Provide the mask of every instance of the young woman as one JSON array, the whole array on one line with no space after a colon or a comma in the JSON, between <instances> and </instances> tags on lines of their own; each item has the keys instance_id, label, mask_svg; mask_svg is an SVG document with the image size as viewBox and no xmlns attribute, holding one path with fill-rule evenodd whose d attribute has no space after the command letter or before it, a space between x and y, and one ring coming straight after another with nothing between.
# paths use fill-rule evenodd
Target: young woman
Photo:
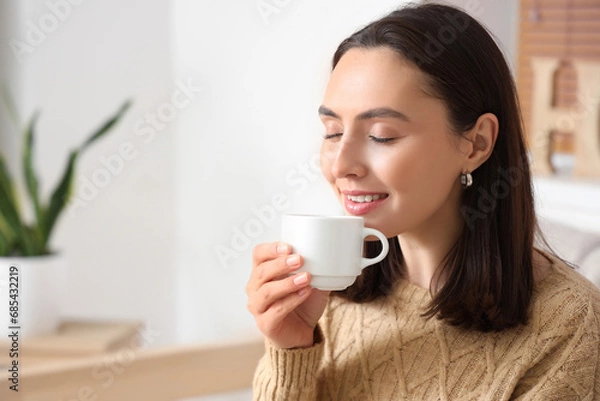
<instances>
[{"instance_id":1,"label":"young woman","mask_svg":"<svg viewBox=\"0 0 600 401\"><path fill-rule=\"evenodd\" d=\"M422 5L402 8L354 33L340 44L333 58L333 68L319 113L325 129L321 153L322 171L348 214L364 216L366 225L382 231L389 238L390 252L382 262L366 269L356 282L344 292L330 293L310 288L309 274L293 274L302 264L302 255L295 254L288 243L259 244L253 252L253 270L247 286L248 307L266 338L266 353L255 372L254 391L255 400L600 400L600 292L554 254L534 247L536 224L528 160L515 87L506 61L489 33L465 12L443 5ZM367 254L375 254L379 245L367 242Z\"/></svg>"}]
</instances>

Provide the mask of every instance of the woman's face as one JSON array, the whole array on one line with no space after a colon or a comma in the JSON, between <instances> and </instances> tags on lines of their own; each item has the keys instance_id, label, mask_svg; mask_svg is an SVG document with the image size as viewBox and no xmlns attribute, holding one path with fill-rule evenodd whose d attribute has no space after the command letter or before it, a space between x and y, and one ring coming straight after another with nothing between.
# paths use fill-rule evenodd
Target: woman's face
<instances>
[{"instance_id":1,"label":"woman's face","mask_svg":"<svg viewBox=\"0 0 600 401\"><path fill-rule=\"evenodd\" d=\"M459 216L460 184L459 179L465 157L460 151L460 139L450 131L445 105L440 100L427 95L423 90L422 74L390 49L351 49L341 59L331 75L319 113L325 128L324 138L321 149L321 170L348 214L364 216L366 225L379 229L389 238L407 231L421 231L439 226L440 222Z\"/></svg>"}]
</instances>

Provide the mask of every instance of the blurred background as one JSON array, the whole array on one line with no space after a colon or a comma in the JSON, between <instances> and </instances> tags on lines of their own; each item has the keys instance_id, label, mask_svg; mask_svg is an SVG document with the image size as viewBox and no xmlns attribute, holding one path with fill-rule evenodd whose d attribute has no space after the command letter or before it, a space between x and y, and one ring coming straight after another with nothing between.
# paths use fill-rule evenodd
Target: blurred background
<instances>
[{"instance_id":1,"label":"blurred background","mask_svg":"<svg viewBox=\"0 0 600 401\"><path fill-rule=\"evenodd\" d=\"M317 169L321 129L316 113L328 78L331 57L339 42L361 26L405 3L399 0L357 1L232 0L228 1L158 0L1 0L0 5L0 80L10 91L23 121L40 109L34 157L43 195L48 195L63 170L69 150L80 143L126 99L133 98L133 105L113 131L82 156L76 172L73 197L52 238L52 249L64 255L68 267L61 309L65 319L140 321L154 333L145 347L244 341L261 338L246 307L245 284L250 272L252 246L278 239L280 216L287 212L342 213ZM447 2L466 9L494 33L518 79L527 125L532 117L533 79L530 58L540 56L559 58L561 68L551 76L557 83L551 108L577 105L577 81L570 59L582 58L600 63L600 1L567 0L456 0ZM573 169L578 132L548 128L551 149L547 160L553 171L536 177L539 215L580 230L600 233L600 188L598 172L579 177ZM22 153L22 136L9 121L5 108L0 106L0 149L17 175ZM251 399L248 390L204 399ZM592 105L600 99L598 88L589 98Z\"/></svg>"}]
</instances>

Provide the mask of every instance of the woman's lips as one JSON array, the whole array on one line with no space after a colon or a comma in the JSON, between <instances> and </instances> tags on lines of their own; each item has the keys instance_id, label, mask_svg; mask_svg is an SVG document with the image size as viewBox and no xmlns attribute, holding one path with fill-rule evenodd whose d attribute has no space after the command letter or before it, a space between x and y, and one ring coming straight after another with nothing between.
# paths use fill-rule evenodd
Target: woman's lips
<instances>
[{"instance_id":1,"label":"woman's lips","mask_svg":"<svg viewBox=\"0 0 600 401\"><path fill-rule=\"evenodd\" d=\"M369 202L357 202L350 199L348 194L342 194L344 201L344 207L347 212L351 214L356 216L363 215L372 211L381 205L388 198L388 194L378 194L379 196L384 195L383 197Z\"/></svg>"}]
</instances>

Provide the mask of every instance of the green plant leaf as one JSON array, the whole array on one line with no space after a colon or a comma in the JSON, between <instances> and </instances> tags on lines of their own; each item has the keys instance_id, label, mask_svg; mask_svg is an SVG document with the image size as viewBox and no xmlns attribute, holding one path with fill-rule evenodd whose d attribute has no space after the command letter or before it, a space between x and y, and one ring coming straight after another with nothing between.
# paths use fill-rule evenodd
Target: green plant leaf
<instances>
[{"instance_id":1,"label":"green plant leaf","mask_svg":"<svg viewBox=\"0 0 600 401\"><path fill-rule=\"evenodd\" d=\"M14 187L13 181L9 171L6 163L1 153L0 156L0 187L4 188L4 190L8 197L8 201L12 204L17 213L19 212L18 201Z\"/></svg>"},{"instance_id":2,"label":"green plant leaf","mask_svg":"<svg viewBox=\"0 0 600 401\"><path fill-rule=\"evenodd\" d=\"M0 256L7 256L9 252L10 245L14 237L14 233L12 229L8 224L4 218L3 214L0 212Z\"/></svg>"},{"instance_id":3,"label":"green plant leaf","mask_svg":"<svg viewBox=\"0 0 600 401\"><path fill-rule=\"evenodd\" d=\"M6 220L3 213L0 213L0 234L9 239L15 236L15 231L9 224Z\"/></svg>"},{"instance_id":4,"label":"green plant leaf","mask_svg":"<svg viewBox=\"0 0 600 401\"><path fill-rule=\"evenodd\" d=\"M27 190L29 195L35 212L37 224L36 236L38 240L41 240L41 231L39 227L43 224L43 215L39 198L39 185L33 162L34 128L39 116L39 112L35 112L30 120L25 132L25 138L23 152L23 169Z\"/></svg>"},{"instance_id":5,"label":"green plant leaf","mask_svg":"<svg viewBox=\"0 0 600 401\"><path fill-rule=\"evenodd\" d=\"M23 256L34 256L43 254L43 246L40 248L35 238L34 237L35 235L32 228L23 224L21 231L19 235L16 239L18 244L18 248Z\"/></svg>"},{"instance_id":6,"label":"green plant leaf","mask_svg":"<svg viewBox=\"0 0 600 401\"><path fill-rule=\"evenodd\" d=\"M132 104L132 100L126 100L123 104L119 109L115 115L110 118L88 138L81 146L79 150L82 151L86 149L87 147L105 134L120 120L123 115Z\"/></svg>"},{"instance_id":7,"label":"green plant leaf","mask_svg":"<svg viewBox=\"0 0 600 401\"><path fill-rule=\"evenodd\" d=\"M75 166L79 153L80 152L76 150L71 152L65 169L61 179L51 196L50 202L44 216L46 216L43 227L43 233L44 243L46 246L49 241L50 234L60 214L69 201L72 190Z\"/></svg>"},{"instance_id":8,"label":"green plant leaf","mask_svg":"<svg viewBox=\"0 0 600 401\"><path fill-rule=\"evenodd\" d=\"M44 255L49 253L47 249L47 244L39 239L39 235L37 227L31 226L25 226L23 236L25 241L27 241L29 248L24 248L23 253L26 256L31 256Z\"/></svg>"},{"instance_id":9,"label":"green plant leaf","mask_svg":"<svg viewBox=\"0 0 600 401\"><path fill-rule=\"evenodd\" d=\"M131 100L127 100L119 109L116 114L111 117L82 144L79 149L71 152L66 166L61 179L52 194L47 209L43 212L45 216L42 228L42 235L44 246L47 247L51 233L61 213L68 203L71 197L74 177L75 165L80 153L90 145L109 131L121 118L131 104Z\"/></svg>"},{"instance_id":10,"label":"green plant leaf","mask_svg":"<svg viewBox=\"0 0 600 401\"><path fill-rule=\"evenodd\" d=\"M75 166L81 152L113 128L132 104L129 99L120 107L118 111L93 133L78 149L71 151L63 175L52 193L48 203L44 204L39 198L39 182L34 168L33 155L35 138L34 131L38 116L37 112L32 117L25 132L25 142L23 158L23 165L27 190L35 210L38 224L30 226L25 224L20 217L17 200L12 181L3 159L0 156L0 219L0 253L19 253L25 256L38 255L48 253L48 246L51 234L60 214L67 205L71 197L74 178ZM5 94L5 103L15 111L9 96ZM18 120L16 113L14 117Z\"/></svg>"},{"instance_id":11,"label":"green plant leaf","mask_svg":"<svg viewBox=\"0 0 600 401\"><path fill-rule=\"evenodd\" d=\"M6 222L13 232L18 233L22 227L21 220L16 205L16 198L13 183L2 155L0 155L0 212Z\"/></svg>"},{"instance_id":12,"label":"green plant leaf","mask_svg":"<svg viewBox=\"0 0 600 401\"><path fill-rule=\"evenodd\" d=\"M0 254L5 255L11 255L13 251L18 250L24 255L32 254L35 250L35 245L20 217L20 208L13 182L4 159L0 153L0 249ZM5 105L11 120L17 130L19 130L21 125L21 121L7 87L3 84L1 97Z\"/></svg>"},{"instance_id":13,"label":"green plant leaf","mask_svg":"<svg viewBox=\"0 0 600 401\"><path fill-rule=\"evenodd\" d=\"M4 162L4 161L0 155L0 213L8 226L14 234L15 242L19 244L19 247L22 251L24 255L28 255L34 252L35 248L35 244L33 239L22 222L14 202L14 194L12 188L12 183Z\"/></svg>"},{"instance_id":14,"label":"green plant leaf","mask_svg":"<svg viewBox=\"0 0 600 401\"><path fill-rule=\"evenodd\" d=\"M17 237L21 230L21 223L15 207L15 199L12 181L3 158L0 154L0 236L2 236L2 247L4 247L0 254L7 255L10 251L11 238Z\"/></svg>"},{"instance_id":15,"label":"green plant leaf","mask_svg":"<svg viewBox=\"0 0 600 401\"><path fill-rule=\"evenodd\" d=\"M0 256L8 256L10 246L8 238L4 236L2 232L0 230Z\"/></svg>"},{"instance_id":16,"label":"green plant leaf","mask_svg":"<svg viewBox=\"0 0 600 401\"><path fill-rule=\"evenodd\" d=\"M22 229L22 225L19 217L12 203L9 198L9 194L7 192L4 187L0 187L0 211L6 224L10 227L12 232L18 235Z\"/></svg>"}]
</instances>

